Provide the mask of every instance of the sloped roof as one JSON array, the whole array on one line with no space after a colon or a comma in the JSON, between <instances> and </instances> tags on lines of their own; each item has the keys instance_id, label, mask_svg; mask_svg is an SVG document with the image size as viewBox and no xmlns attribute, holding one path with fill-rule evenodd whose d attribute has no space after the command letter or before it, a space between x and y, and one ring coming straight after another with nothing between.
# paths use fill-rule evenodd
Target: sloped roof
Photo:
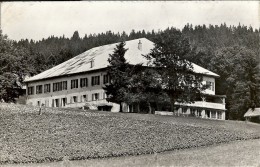
<instances>
[{"instance_id":1,"label":"sloped roof","mask_svg":"<svg viewBox=\"0 0 260 167\"><path fill-rule=\"evenodd\" d=\"M45 79L60 76L74 74L105 68L109 65L108 61L109 55L113 53L114 49L119 43L115 43L113 44L105 45L93 48L84 52L83 53L68 60L52 68L32 77L25 79L25 82L27 82ZM134 64L142 63L147 66L147 61L142 55L147 55L154 46L154 43L145 38L140 38L134 40L126 41L125 49L126 48L128 49L125 55L126 60L131 64L136 65ZM196 73L200 73L208 75L217 77L220 76L208 70L193 63L194 70ZM138 50L138 44L140 40L142 44L142 50ZM90 64L91 60L94 60L94 66L91 68Z\"/></svg>"},{"instance_id":2,"label":"sloped roof","mask_svg":"<svg viewBox=\"0 0 260 167\"><path fill-rule=\"evenodd\" d=\"M244 117L253 117L260 116L260 108L255 108L253 111L252 108L251 108L245 113Z\"/></svg>"}]
</instances>

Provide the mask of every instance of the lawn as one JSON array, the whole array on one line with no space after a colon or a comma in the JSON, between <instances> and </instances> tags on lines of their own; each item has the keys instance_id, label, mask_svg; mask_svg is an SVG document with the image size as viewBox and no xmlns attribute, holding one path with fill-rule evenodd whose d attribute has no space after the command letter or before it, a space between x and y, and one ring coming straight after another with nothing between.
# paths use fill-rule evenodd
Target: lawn
<instances>
[{"instance_id":1,"label":"lawn","mask_svg":"<svg viewBox=\"0 0 260 167\"><path fill-rule=\"evenodd\" d=\"M0 104L0 163L20 163L57 161L65 159L73 160L131 155L149 154L169 150L175 150L205 146L232 141L260 138L260 125L250 123L231 121L214 121L195 118L188 118L168 116L160 116L144 114L136 114L99 112L62 109L56 109L46 108L42 115L38 115L38 108L29 106L10 104Z\"/></svg>"}]
</instances>

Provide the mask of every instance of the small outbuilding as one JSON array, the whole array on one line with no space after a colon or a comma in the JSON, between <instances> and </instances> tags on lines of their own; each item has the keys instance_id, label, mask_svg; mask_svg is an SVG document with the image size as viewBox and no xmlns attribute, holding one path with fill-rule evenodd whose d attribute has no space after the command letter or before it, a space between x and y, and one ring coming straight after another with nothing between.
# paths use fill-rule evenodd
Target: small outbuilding
<instances>
[{"instance_id":1,"label":"small outbuilding","mask_svg":"<svg viewBox=\"0 0 260 167\"><path fill-rule=\"evenodd\" d=\"M245 114L244 116L246 119L246 120L254 122L260 123L260 108L256 108L254 109L250 108Z\"/></svg>"}]
</instances>

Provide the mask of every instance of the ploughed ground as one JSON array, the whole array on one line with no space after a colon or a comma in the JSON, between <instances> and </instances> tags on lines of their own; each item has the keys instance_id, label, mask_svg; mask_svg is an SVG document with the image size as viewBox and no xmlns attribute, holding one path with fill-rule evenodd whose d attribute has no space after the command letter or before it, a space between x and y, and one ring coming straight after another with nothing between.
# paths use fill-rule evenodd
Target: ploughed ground
<instances>
[{"instance_id":1,"label":"ploughed ground","mask_svg":"<svg viewBox=\"0 0 260 167\"><path fill-rule=\"evenodd\" d=\"M39 108L25 105L8 104L2 103L0 107L0 164L9 163L50 162L48 161L72 160L76 160L96 158L124 156L129 155L152 154L166 151L208 146L216 144L239 140L260 139L260 125L241 121L227 121L211 120L189 117L163 116L146 114L122 113L115 113L95 111L85 111L73 109L49 108L44 108L41 116L38 113Z\"/></svg>"}]
</instances>

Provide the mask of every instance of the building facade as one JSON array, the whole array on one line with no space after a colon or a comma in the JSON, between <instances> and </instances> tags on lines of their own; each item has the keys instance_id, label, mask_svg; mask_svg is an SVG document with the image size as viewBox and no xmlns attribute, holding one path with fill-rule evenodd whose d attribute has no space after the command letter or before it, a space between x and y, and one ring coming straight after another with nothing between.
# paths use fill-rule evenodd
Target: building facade
<instances>
[{"instance_id":1,"label":"building facade","mask_svg":"<svg viewBox=\"0 0 260 167\"><path fill-rule=\"evenodd\" d=\"M119 112L119 105L114 103L110 103L106 101L106 95L103 88L108 81L108 77L106 72L106 68L108 65L109 54L113 53L114 49L118 43L107 45L94 48L87 51L63 63L32 77L25 80L26 86L26 103L29 105L52 107L64 107L81 108L87 105L90 109L107 110L114 112ZM202 99L191 104L175 104L181 106L173 113L180 115L192 115L204 118L217 119L225 120L225 96L215 95L215 78L219 77L218 75L193 63L194 71L203 75L203 83L211 86L205 91ZM152 42L144 38L128 41L127 40L125 46L128 50L125 55L126 60L131 64L135 64L142 63L147 66L147 60L142 55L148 54L154 45ZM163 111L156 111L155 114L170 114ZM125 105L124 110L125 112L129 112L129 106Z\"/></svg>"}]
</instances>

